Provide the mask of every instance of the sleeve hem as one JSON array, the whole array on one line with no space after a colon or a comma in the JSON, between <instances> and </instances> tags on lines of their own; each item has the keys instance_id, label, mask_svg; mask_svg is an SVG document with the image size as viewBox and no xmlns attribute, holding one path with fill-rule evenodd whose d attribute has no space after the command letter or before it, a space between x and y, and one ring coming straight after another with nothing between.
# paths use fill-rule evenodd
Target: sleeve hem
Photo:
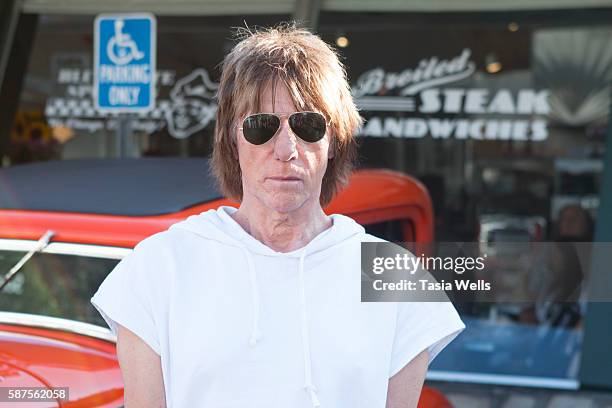
<instances>
[{"instance_id":1,"label":"sleeve hem","mask_svg":"<svg viewBox=\"0 0 612 408\"><path fill-rule=\"evenodd\" d=\"M437 326L430 328L432 334L421 336L412 343L413 347L411 347L404 352L400 356L396 361L391 363L389 378L393 377L397 373L423 351L427 349L429 356L428 366L432 362L439 353L453 340L454 340L465 327L462 322L458 325L446 326Z\"/></svg>"},{"instance_id":2,"label":"sleeve hem","mask_svg":"<svg viewBox=\"0 0 612 408\"><path fill-rule=\"evenodd\" d=\"M150 333L135 321L131 321L121 316L121 314L110 307L101 305L99 299L94 296L90 300L93 305L98 311L107 323L113 334L117 337L118 333L117 323L119 324L132 332L148 345L155 353L161 356L160 348L158 343L152 334Z\"/></svg>"}]
</instances>

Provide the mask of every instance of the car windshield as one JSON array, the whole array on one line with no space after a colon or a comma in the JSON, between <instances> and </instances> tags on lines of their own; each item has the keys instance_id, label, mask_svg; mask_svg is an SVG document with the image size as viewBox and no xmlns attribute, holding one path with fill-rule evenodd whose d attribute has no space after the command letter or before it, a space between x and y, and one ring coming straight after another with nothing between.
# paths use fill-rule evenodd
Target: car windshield
<instances>
[{"instance_id":1,"label":"car windshield","mask_svg":"<svg viewBox=\"0 0 612 408\"><path fill-rule=\"evenodd\" d=\"M90 299L104 279L119 261L115 259L109 259L76 255L70 255L46 253L36 253L22 268L20 272L10 281L0 293L0 311L26 313L57 317L84 322L106 327L104 320L90 303ZM25 251L0 250L0 274L5 275L24 255Z\"/></svg>"}]
</instances>

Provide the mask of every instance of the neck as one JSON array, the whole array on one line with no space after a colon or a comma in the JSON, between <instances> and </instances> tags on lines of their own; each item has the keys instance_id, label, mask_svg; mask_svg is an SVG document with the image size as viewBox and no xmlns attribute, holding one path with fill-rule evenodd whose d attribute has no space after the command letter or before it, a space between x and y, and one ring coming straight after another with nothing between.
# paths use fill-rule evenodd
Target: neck
<instances>
[{"instance_id":1,"label":"neck","mask_svg":"<svg viewBox=\"0 0 612 408\"><path fill-rule=\"evenodd\" d=\"M287 212L276 211L253 202L243 202L238 209L232 216L244 230L268 247L278 252L289 252L303 247L321 232L331 227L332 221L330 217L325 214L318 202L310 205L307 203L298 209Z\"/></svg>"}]
</instances>

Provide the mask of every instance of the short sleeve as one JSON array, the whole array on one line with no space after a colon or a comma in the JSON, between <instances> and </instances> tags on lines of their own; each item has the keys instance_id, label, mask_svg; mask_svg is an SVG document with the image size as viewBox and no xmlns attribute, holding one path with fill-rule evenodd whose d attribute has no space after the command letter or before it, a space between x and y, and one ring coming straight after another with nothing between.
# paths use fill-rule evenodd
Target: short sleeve
<instances>
[{"instance_id":1,"label":"short sleeve","mask_svg":"<svg viewBox=\"0 0 612 408\"><path fill-rule=\"evenodd\" d=\"M393 345L389 377L394 375L426 348L429 353L429 364L465 327L458 314L451 302L398 302L396 330Z\"/></svg>"},{"instance_id":2,"label":"short sleeve","mask_svg":"<svg viewBox=\"0 0 612 408\"><path fill-rule=\"evenodd\" d=\"M137 245L135 249L118 264L104 280L90 301L103 317L115 336L117 335L117 323L133 332L152 348L160 356L159 328L163 323L159 320L164 317L160 312L160 291L159 287L164 285L160 268L159 256L153 248L149 238Z\"/></svg>"}]
</instances>

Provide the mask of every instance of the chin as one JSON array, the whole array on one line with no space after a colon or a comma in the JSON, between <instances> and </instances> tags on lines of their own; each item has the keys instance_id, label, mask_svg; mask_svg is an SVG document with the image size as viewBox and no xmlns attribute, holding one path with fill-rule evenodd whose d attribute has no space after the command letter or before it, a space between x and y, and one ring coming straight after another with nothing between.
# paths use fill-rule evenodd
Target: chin
<instances>
[{"instance_id":1,"label":"chin","mask_svg":"<svg viewBox=\"0 0 612 408\"><path fill-rule=\"evenodd\" d=\"M299 209L305 204L306 200L304 197L298 196L285 196L281 194L274 197L270 197L266 202L266 206L278 212L285 213L291 212Z\"/></svg>"},{"instance_id":2,"label":"chin","mask_svg":"<svg viewBox=\"0 0 612 408\"><path fill-rule=\"evenodd\" d=\"M289 203L275 203L269 207L280 213L289 213L293 211L297 210L303 206L303 203L287 202Z\"/></svg>"}]
</instances>

